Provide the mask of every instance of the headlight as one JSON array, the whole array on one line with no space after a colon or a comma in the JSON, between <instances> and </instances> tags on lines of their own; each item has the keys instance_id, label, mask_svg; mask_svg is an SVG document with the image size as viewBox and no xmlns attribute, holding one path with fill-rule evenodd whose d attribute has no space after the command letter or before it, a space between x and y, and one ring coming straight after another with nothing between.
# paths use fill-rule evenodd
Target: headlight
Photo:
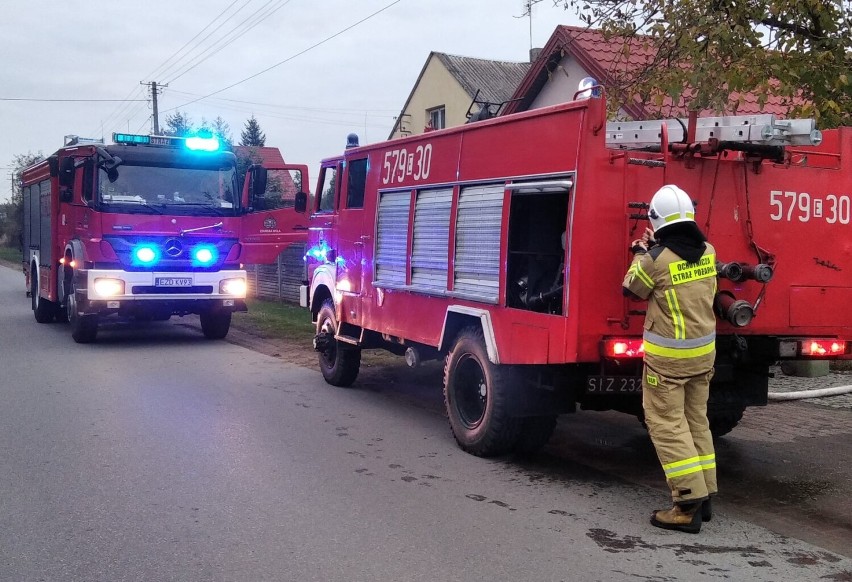
<instances>
[{"instance_id":1,"label":"headlight","mask_svg":"<svg viewBox=\"0 0 852 582\"><path fill-rule=\"evenodd\" d=\"M94 282L94 289L96 294L101 297L112 297L122 295L124 295L125 289L124 281L119 279L103 278L97 278Z\"/></svg>"},{"instance_id":2,"label":"headlight","mask_svg":"<svg viewBox=\"0 0 852 582\"><path fill-rule=\"evenodd\" d=\"M243 278L236 278L232 279L227 279L220 282L220 294L236 296L242 298L246 297L247 287L246 280Z\"/></svg>"}]
</instances>

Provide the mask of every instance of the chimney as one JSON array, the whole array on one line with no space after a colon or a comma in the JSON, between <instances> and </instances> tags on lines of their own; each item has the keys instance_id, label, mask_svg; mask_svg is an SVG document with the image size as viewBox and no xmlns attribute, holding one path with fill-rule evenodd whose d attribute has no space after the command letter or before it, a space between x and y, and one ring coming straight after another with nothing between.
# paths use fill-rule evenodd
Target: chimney
<instances>
[{"instance_id":1,"label":"chimney","mask_svg":"<svg viewBox=\"0 0 852 582\"><path fill-rule=\"evenodd\" d=\"M529 59L530 63L531 63L535 62L541 53L543 49L541 48L531 48L529 54Z\"/></svg>"}]
</instances>

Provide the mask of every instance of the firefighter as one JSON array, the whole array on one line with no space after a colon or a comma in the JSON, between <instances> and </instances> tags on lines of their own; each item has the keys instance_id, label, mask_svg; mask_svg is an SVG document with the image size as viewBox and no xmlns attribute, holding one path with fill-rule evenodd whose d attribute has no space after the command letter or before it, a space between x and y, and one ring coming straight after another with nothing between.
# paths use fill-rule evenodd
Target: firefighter
<instances>
[{"instance_id":1,"label":"firefighter","mask_svg":"<svg viewBox=\"0 0 852 582\"><path fill-rule=\"evenodd\" d=\"M689 196L677 186L666 184L655 193L649 206L648 214L653 230L647 229L641 238L630 244L634 258L622 285L625 294L648 300L644 328L643 407L647 426L672 494L674 504L671 509L654 511L650 520L654 526L693 533L699 533L702 522L711 519L710 496L717 493L715 452L706 413L710 381L714 371L716 322L713 305L716 288L716 251L700 231L694 219L694 206Z\"/></svg>"}]
</instances>

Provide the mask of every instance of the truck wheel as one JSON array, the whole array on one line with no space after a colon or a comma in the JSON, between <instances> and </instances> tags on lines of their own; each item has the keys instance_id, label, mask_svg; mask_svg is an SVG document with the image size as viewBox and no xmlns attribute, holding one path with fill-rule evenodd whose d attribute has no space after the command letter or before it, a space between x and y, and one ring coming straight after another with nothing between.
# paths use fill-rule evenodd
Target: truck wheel
<instances>
[{"instance_id":1,"label":"truck wheel","mask_svg":"<svg viewBox=\"0 0 852 582\"><path fill-rule=\"evenodd\" d=\"M79 314L76 299L75 286L72 284L70 293L66 299L66 310L71 329L72 339L77 343L90 343L95 341L98 329L98 314L83 315Z\"/></svg>"},{"instance_id":2,"label":"truck wheel","mask_svg":"<svg viewBox=\"0 0 852 582\"><path fill-rule=\"evenodd\" d=\"M203 334L208 339L223 339L228 333L231 322L232 312L228 311L220 311L214 310L200 313L200 320Z\"/></svg>"},{"instance_id":3,"label":"truck wheel","mask_svg":"<svg viewBox=\"0 0 852 582\"><path fill-rule=\"evenodd\" d=\"M514 452L522 456L535 454L549 441L555 429L557 422L557 416L551 415L546 416L540 416L523 418L521 422L520 435L514 448Z\"/></svg>"},{"instance_id":4,"label":"truck wheel","mask_svg":"<svg viewBox=\"0 0 852 582\"><path fill-rule=\"evenodd\" d=\"M340 387L349 387L356 379L360 370L361 356L361 349L347 346L334 339L337 327L334 305L332 299L327 299L322 305L318 313L316 330L319 349L319 365L323 376L327 383Z\"/></svg>"},{"instance_id":5,"label":"truck wheel","mask_svg":"<svg viewBox=\"0 0 852 582\"><path fill-rule=\"evenodd\" d=\"M33 267L31 275L31 294L32 308L35 318L38 323L49 323L53 321L56 314L56 305L55 303L40 297L37 271Z\"/></svg>"},{"instance_id":6,"label":"truck wheel","mask_svg":"<svg viewBox=\"0 0 852 582\"><path fill-rule=\"evenodd\" d=\"M510 417L508 399L509 391L515 385L512 368L492 364L488 359L483 333L480 327L472 327L462 330L446 360L444 371L444 398L450 426L456 441L463 450L475 455L485 457L509 453L518 441L521 424L519 419Z\"/></svg>"}]
</instances>

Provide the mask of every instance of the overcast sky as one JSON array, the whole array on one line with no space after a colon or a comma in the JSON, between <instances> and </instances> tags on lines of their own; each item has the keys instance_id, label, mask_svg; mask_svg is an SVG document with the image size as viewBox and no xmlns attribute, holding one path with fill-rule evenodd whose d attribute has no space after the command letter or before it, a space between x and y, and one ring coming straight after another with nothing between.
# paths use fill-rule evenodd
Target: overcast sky
<instances>
[{"instance_id":1,"label":"overcast sky","mask_svg":"<svg viewBox=\"0 0 852 582\"><path fill-rule=\"evenodd\" d=\"M356 132L364 143L385 140L431 50L459 55L510 61L527 61L530 46L543 47L557 24L578 24L577 17L545 0L533 8L533 21L521 17L525 0L158 0L106 2L34 2L30 0L2 0L3 15L0 19L0 106L0 202L9 199L12 157L25 152L50 154L62 146L65 134L110 138L113 131L148 134L152 131L149 92L139 81L169 83L159 97L160 125L177 108L197 124L221 116L230 126L233 141L238 142L247 119L254 114L266 136L266 145L278 147L288 162L309 164L313 182L319 160L341 152L348 132ZM116 100L90 103L36 100Z\"/></svg>"}]
</instances>

